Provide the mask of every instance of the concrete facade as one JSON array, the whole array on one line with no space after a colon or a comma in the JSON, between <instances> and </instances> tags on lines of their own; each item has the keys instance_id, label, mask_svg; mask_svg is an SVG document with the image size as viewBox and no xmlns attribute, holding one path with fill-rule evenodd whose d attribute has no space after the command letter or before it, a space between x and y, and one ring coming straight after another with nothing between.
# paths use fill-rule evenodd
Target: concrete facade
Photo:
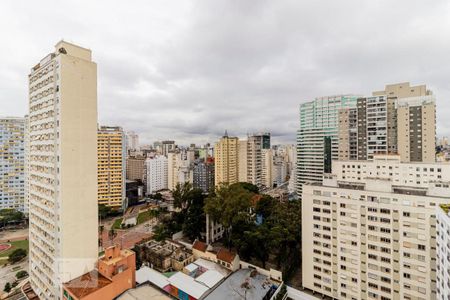
<instances>
[{"instance_id":1,"label":"concrete facade","mask_svg":"<svg viewBox=\"0 0 450 300\"><path fill-rule=\"evenodd\" d=\"M238 148L239 141L237 137L229 137L226 133L216 144L214 149L215 167L215 185L226 184L232 184L238 182L239 178L238 161Z\"/></svg>"},{"instance_id":2,"label":"concrete facade","mask_svg":"<svg viewBox=\"0 0 450 300\"><path fill-rule=\"evenodd\" d=\"M302 223L303 287L337 299L436 299L436 208L443 203L447 203L450 195L450 164L401 163L399 155L374 156L374 161L333 161L333 174L325 175L323 184L304 185L302 201Z\"/></svg>"},{"instance_id":3,"label":"concrete facade","mask_svg":"<svg viewBox=\"0 0 450 300\"><path fill-rule=\"evenodd\" d=\"M69 43L62 41L55 46L55 52L49 54L32 68L29 78L29 195L30 282L33 289L41 299L59 299L62 294L61 284L94 269L98 254L97 173L97 67L91 58L91 51Z\"/></svg>"},{"instance_id":4,"label":"concrete facade","mask_svg":"<svg viewBox=\"0 0 450 300\"><path fill-rule=\"evenodd\" d=\"M450 220L449 211L450 205L446 204L438 207L436 216L437 220L437 233L436 260L437 276L436 280L437 288L437 299L441 300L450 299L450 284L449 286L450 278Z\"/></svg>"},{"instance_id":5,"label":"concrete facade","mask_svg":"<svg viewBox=\"0 0 450 300\"><path fill-rule=\"evenodd\" d=\"M0 118L0 209L14 209L26 213L28 210L28 204L26 200L26 191L27 187L25 174L26 168L26 154L25 147L26 140L27 118L13 117Z\"/></svg>"},{"instance_id":6,"label":"concrete facade","mask_svg":"<svg viewBox=\"0 0 450 300\"><path fill-rule=\"evenodd\" d=\"M297 193L300 197L303 183L311 181L321 183L324 172L331 168L331 159L338 159L338 113L340 108L356 108L356 104L358 96L352 95L339 95L335 96L319 97L313 100L300 105L300 128L297 133L296 187Z\"/></svg>"},{"instance_id":7,"label":"concrete facade","mask_svg":"<svg viewBox=\"0 0 450 300\"><path fill-rule=\"evenodd\" d=\"M125 195L126 165L126 153L125 136L121 127L117 127L101 126L98 130L98 146L97 150L98 156L98 203L103 204L118 210L125 210L127 206Z\"/></svg>"},{"instance_id":8,"label":"concrete facade","mask_svg":"<svg viewBox=\"0 0 450 300\"><path fill-rule=\"evenodd\" d=\"M147 189L146 191L149 195L160 190L167 189L168 187L168 161L166 157L162 155L157 155L153 158L149 158L146 160L147 178Z\"/></svg>"}]
</instances>

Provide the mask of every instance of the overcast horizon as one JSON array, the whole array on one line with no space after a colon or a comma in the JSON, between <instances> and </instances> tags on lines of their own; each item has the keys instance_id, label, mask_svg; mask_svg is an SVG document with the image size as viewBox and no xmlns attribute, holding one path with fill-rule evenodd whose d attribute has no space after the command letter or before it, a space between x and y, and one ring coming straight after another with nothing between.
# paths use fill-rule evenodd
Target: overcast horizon
<instances>
[{"instance_id":1,"label":"overcast horizon","mask_svg":"<svg viewBox=\"0 0 450 300\"><path fill-rule=\"evenodd\" d=\"M32 66L53 50L54 45L61 39L92 49L94 61L98 64L98 115L100 125L119 126L139 134L142 145L158 140L174 140L179 144L215 142L227 130L230 135L243 137L248 133L266 131L271 132L274 143L295 143L295 135L299 125L298 110L300 104L321 96L344 94L370 95L372 91L381 90L388 84L408 81L413 85L425 84L437 96L437 136L450 136L450 118L445 117L450 111L450 2L441 0L431 2L419 1L249 1L63 1L20 2L7 0L0 3L0 25L4 28L0 50L0 116L22 116L28 112L28 88L27 77Z\"/></svg>"}]
</instances>

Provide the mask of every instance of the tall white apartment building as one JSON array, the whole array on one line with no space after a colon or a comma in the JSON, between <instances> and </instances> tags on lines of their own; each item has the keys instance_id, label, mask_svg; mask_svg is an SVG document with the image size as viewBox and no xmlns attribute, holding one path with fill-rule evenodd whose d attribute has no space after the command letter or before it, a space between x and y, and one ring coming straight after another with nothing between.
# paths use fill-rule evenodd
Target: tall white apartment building
<instances>
[{"instance_id":1,"label":"tall white apartment building","mask_svg":"<svg viewBox=\"0 0 450 300\"><path fill-rule=\"evenodd\" d=\"M128 131L126 134L126 150L138 150L140 149L139 142L139 136L133 131Z\"/></svg>"},{"instance_id":2,"label":"tall white apartment building","mask_svg":"<svg viewBox=\"0 0 450 300\"><path fill-rule=\"evenodd\" d=\"M181 151L173 151L168 153L168 189L173 190L176 188L177 184L181 184L182 185L188 182L193 183L193 171L194 155L194 151L182 149Z\"/></svg>"},{"instance_id":3,"label":"tall white apartment building","mask_svg":"<svg viewBox=\"0 0 450 300\"><path fill-rule=\"evenodd\" d=\"M248 136L247 140L239 141L238 163L239 177L239 182L246 182L251 183L257 186L263 186L262 177L262 171L263 165L262 150L270 149L270 133L257 133Z\"/></svg>"},{"instance_id":4,"label":"tall white apartment building","mask_svg":"<svg viewBox=\"0 0 450 300\"><path fill-rule=\"evenodd\" d=\"M444 204L439 206L437 210L437 245L436 249L437 259L436 265L437 273L437 299L441 300L445 300L450 299L450 214L449 216L450 204Z\"/></svg>"},{"instance_id":5,"label":"tall white apartment building","mask_svg":"<svg viewBox=\"0 0 450 300\"><path fill-rule=\"evenodd\" d=\"M273 150L271 149L262 149L261 153L262 159L261 181L263 186L270 188L273 186L273 156Z\"/></svg>"},{"instance_id":6,"label":"tall white apartment building","mask_svg":"<svg viewBox=\"0 0 450 300\"><path fill-rule=\"evenodd\" d=\"M62 297L61 284L84 274L93 269L98 257L97 169L97 65L91 58L91 51L61 40L55 47L55 52L49 54L33 67L29 76L29 239L30 282L33 289L40 299L58 299Z\"/></svg>"},{"instance_id":7,"label":"tall white apartment building","mask_svg":"<svg viewBox=\"0 0 450 300\"><path fill-rule=\"evenodd\" d=\"M157 155L153 158L149 158L146 160L147 178L147 194L151 194L160 190L167 189L168 187L168 159L163 155Z\"/></svg>"},{"instance_id":8,"label":"tall white apartment building","mask_svg":"<svg viewBox=\"0 0 450 300\"><path fill-rule=\"evenodd\" d=\"M422 163L401 163L399 155L375 155L373 161L333 161L333 173L324 175L323 184L313 183L303 185L302 210L302 223L303 287L336 299L410 299L421 300L436 299L436 208L443 203L447 203L450 196L450 164Z\"/></svg>"},{"instance_id":9,"label":"tall white apartment building","mask_svg":"<svg viewBox=\"0 0 450 300\"><path fill-rule=\"evenodd\" d=\"M0 119L0 209L15 209L22 212L27 212L26 193L27 185L25 175L26 161L25 157L26 153L25 151L27 119L23 117L4 117Z\"/></svg>"},{"instance_id":10,"label":"tall white apartment building","mask_svg":"<svg viewBox=\"0 0 450 300\"><path fill-rule=\"evenodd\" d=\"M239 140L238 145L238 181L241 182L247 182L248 159L248 145L247 140Z\"/></svg>"}]
</instances>

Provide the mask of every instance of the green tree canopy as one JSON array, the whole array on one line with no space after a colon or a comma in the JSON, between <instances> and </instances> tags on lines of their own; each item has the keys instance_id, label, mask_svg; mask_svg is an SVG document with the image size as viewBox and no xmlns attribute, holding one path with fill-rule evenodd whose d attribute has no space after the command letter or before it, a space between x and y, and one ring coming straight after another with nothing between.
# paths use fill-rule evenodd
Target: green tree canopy
<instances>
[{"instance_id":1,"label":"green tree canopy","mask_svg":"<svg viewBox=\"0 0 450 300\"><path fill-rule=\"evenodd\" d=\"M18 262L27 256L27 251L24 249L23 249L20 248L15 250L9 255L8 260L10 263L14 263Z\"/></svg>"},{"instance_id":2,"label":"green tree canopy","mask_svg":"<svg viewBox=\"0 0 450 300\"><path fill-rule=\"evenodd\" d=\"M211 219L223 225L225 229L225 233L228 239L228 246L231 247L231 236L234 225L240 222L249 222L251 218L250 207L251 209L251 200L254 194L238 184L233 185L221 185L212 193L206 198L204 209L206 214L210 214Z\"/></svg>"}]
</instances>

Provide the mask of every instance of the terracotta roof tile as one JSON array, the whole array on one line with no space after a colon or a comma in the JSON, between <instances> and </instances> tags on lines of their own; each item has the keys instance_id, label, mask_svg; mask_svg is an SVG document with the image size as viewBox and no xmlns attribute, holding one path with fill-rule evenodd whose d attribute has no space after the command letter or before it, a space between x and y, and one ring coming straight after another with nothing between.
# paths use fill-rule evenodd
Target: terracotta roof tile
<instances>
[{"instance_id":1,"label":"terracotta roof tile","mask_svg":"<svg viewBox=\"0 0 450 300\"><path fill-rule=\"evenodd\" d=\"M229 251L225 248L221 248L218 252L217 255L217 259L231 264L233 261L236 255L236 254Z\"/></svg>"},{"instance_id":2,"label":"terracotta roof tile","mask_svg":"<svg viewBox=\"0 0 450 300\"><path fill-rule=\"evenodd\" d=\"M196 240L193 245L193 249L194 249L198 250L202 252L205 252L207 248L207 244L200 241Z\"/></svg>"},{"instance_id":3,"label":"terracotta roof tile","mask_svg":"<svg viewBox=\"0 0 450 300\"><path fill-rule=\"evenodd\" d=\"M74 279L64 284L64 288L71 292L78 298L82 298L95 292L99 290L112 283L112 281L101 274L96 270L92 271Z\"/></svg>"}]
</instances>

